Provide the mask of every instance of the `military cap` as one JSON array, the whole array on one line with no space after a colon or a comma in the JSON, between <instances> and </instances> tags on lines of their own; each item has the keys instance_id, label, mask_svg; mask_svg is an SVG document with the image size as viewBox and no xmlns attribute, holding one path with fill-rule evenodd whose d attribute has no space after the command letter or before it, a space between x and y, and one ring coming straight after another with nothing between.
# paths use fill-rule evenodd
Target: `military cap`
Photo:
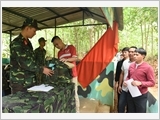
<instances>
[{"instance_id":1,"label":"military cap","mask_svg":"<svg viewBox=\"0 0 160 120\"><path fill-rule=\"evenodd\" d=\"M46 40L42 37L38 39L38 42L44 41L44 42L48 41Z\"/></svg>"},{"instance_id":2,"label":"military cap","mask_svg":"<svg viewBox=\"0 0 160 120\"><path fill-rule=\"evenodd\" d=\"M32 18L25 18L27 19L23 22L23 26L30 26L36 28L38 31L39 28L38 27L37 20L36 20Z\"/></svg>"}]
</instances>

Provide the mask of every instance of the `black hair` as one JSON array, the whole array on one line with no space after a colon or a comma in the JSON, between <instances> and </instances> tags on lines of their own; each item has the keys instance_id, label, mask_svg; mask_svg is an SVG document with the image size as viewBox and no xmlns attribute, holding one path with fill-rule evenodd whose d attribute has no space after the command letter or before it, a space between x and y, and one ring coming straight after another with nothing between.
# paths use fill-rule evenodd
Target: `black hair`
<instances>
[{"instance_id":1,"label":"black hair","mask_svg":"<svg viewBox=\"0 0 160 120\"><path fill-rule=\"evenodd\" d=\"M132 46L129 48L133 48L137 49L137 47L136 46Z\"/></svg>"},{"instance_id":2,"label":"black hair","mask_svg":"<svg viewBox=\"0 0 160 120\"><path fill-rule=\"evenodd\" d=\"M21 27L22 30L26 28L24 27L27 27L28 26L36 29L39 30L37 22L38 21L32 18L29 17L24 20L26 21L24 21L22 26Z\"/></svg>"},{"instance_id":3,"label":"black hair","mask_svg":"<svg viewBox=\"0 0 160 120\"><path fill-rule=\"evenodd\" d=\"M129 51L129 47L124 47L122 50L122 52L125 51Z\"/></svg>"},{"instance_id":4,"label":"black hair","mask_svg":"<svg viewBox=\"0 0 160 120\"><path fill-rule=\"evenodd\" d=\"M60 37L58 36L54 36L51 41L52 42L56 39L60 39Z\"/></svg>"},{"instance_id":5,"label":"black hair","mask_svg":"<svg viewBox=\"0 0 160 120\"><path fill-rule=\"evenodd\" d=\"M134 51L140 54L143 55L145 55L146 57L147 53L146 50L143 48L139 48Z\"/></svg>"},{"instance_id":6,"label":"black hair","mask_svg":"<svg viewBox=\"0 0 160 120\"><path fill-rule=\"evenodd\" d=\"M21 30L24 30L26 26L27 27L29 25L22 25L21 28Z\"/></svg>"}]
</instances>

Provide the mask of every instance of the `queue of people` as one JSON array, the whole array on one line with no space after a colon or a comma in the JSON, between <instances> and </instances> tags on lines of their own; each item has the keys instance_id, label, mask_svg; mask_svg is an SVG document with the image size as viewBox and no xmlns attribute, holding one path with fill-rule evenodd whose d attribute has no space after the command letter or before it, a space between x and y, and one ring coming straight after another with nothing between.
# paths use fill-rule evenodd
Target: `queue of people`
<instances>
[{"instance_id":1,"label":"queue of people","mask_svg":"<svg viewBox=\"0 0 160 120\"><path fill-rule=\"evenodd\" d=\"M146 113L146 106L148 94L148 87L153 87L155 84L154 70L153 69L151 65L150 65L144 60L147 54L146 50L142 48L138 48L134 46L132 46L129 48L127 47L123 48L122 53L123 59L119 61L116 68L115 81L115 90L117 91L118 97L118 101L117 105L118 113ZM131 96L131 90L130 92L128 87L129 82L127 82L127 80L131 80L132 79L131 85L134 86L138 87L139 91L140 91L141 95L137 96Z\"/></svg>"}]
</instances>

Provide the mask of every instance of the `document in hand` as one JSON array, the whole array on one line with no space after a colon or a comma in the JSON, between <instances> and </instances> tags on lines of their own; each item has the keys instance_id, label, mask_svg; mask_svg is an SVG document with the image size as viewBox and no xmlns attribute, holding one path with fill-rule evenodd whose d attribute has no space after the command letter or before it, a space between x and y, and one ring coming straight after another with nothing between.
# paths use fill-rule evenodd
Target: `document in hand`
<instances>
[{"instance_id":1,"label":"document in hand","mask_svg":"<svg viewBox=\"0 0 160 120\"><path fill-rule=\"evenodd\" d=\"M132 97L137 97L141 95L142 95L137 86L134 86L130 83L134 80L132 79L125 81L127 83L127 87L128 87L130 94L131 92Z\"/></svg>"},{"instance_id":2,"label":"document in hand","mask_svg":"<svg viewBox=\"0 0 160 120\"><path fill-rule=\"evenodd\" d=\"M55 87L49 86L44 85L46 84L42 84L40 85L34 86L30 88L26 89L29 91L40 91L47 92L54 88Z\"/></svg>"}]
</instances>

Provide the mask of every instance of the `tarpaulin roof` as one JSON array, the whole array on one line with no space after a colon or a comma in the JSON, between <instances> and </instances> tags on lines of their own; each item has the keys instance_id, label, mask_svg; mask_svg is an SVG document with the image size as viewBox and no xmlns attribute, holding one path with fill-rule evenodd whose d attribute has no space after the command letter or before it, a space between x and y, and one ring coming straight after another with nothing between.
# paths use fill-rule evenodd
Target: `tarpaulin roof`
<instances>
[{"instance_id":1,"label":"tarpaulin roof","mask_svg":"<svg viewBox=\"0 0 160 120\"><path fill-rule=\"evenodd\" d=\"M53 28L54 28L57 26L62 25L73 22L86 19L88 18L92 18L103 24L109 24L108 21L105 16L100 7L2 7L2 32L5 33L10 33L14 34L14 35L19 33L21 27L23 22L27 17L31 17L37 20L38 21L38 25L40 29ZM114 17L113 21L117 21L118 23L118 28L119 30L123 30L123 8L121 7L114 7Z\"/></svg>"}]
</instances>

